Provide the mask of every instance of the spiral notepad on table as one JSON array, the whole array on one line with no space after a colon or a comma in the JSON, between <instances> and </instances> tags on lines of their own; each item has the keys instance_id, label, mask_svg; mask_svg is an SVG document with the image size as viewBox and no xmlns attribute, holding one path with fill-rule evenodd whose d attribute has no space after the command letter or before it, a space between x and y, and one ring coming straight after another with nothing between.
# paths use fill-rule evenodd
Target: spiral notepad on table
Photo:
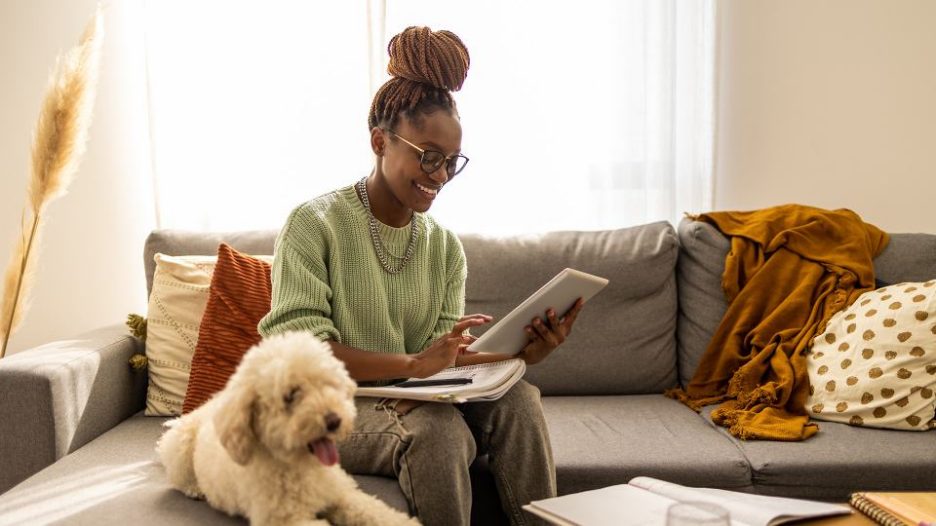
<instances>
[{"instance_id":1,"label":"spiral notepad on table","mask_svg":"<svg viewBox=\"0 0 936 526\"><path fill-rule=\"evenodd\" d=\"M851 495L849 504L879 524L886 526L906 526L931 525L936 524L936 492L858 492Z\"/></svg>"},{"instance_id":2,"label":"spiral notepad on table","mask_svg":"<svg viewBox=\"0 0 936 526\"><path fill-rule=\"evenodd\" d=\"M441 380L457 378L468 378L472 382L459 385L446 385L415 387L400 387L392 385L377 387L359 387L356 396L397 398L452 403L495 400L503 396L525 373L526 363L519 359L510 359L501 361L474 365L448 368L428 378L410 380Z\"/></svg>"}]
</instances>

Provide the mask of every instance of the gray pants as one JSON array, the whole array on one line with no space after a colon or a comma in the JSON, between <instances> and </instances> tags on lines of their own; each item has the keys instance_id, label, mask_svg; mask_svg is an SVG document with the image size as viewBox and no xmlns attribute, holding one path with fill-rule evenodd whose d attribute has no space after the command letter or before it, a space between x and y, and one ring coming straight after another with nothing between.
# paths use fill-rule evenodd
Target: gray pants
<instances>
[{"instance_id":1,"label":"gray pants","mask_svg":"<svg viewBox=\"0 0 936 526\"><path fill-rule=\"evenodd\" d=\"M424 525L469 525L472 498L469 468L477 454L487 454L502 505L512 525L540 524L533 516L522 510L521 506L532 501L556 496L555 468L538 389L521 379L501 398L492 402L477 402L455 405L443 403L425 403L402 415L376 398L356 398L358 415L352 435L339 445L341 464L349 473L396 477L410 506L410 510Z\"/></svg>"}]
</instances>

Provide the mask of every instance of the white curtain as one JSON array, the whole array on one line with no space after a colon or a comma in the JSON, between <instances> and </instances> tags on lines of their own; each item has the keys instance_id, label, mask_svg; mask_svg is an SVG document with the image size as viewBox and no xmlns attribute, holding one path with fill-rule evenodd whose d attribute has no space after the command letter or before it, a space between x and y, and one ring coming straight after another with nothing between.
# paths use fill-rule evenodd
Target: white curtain
<instances>
[{"instance_id":1,"label":"white curtain","mask_svg":"<svg viewBox=\"0 0 936 526\"><path fill-rule=\"evenodd\" d=\"M455 31L470 49L471 67L463 90L455 94L464 131L462 150L471 160L467 168L440 195L430 213L457 232L510 233L616 228L660 220L678 221L683 213L710 209L713 144L714 0L584 0L580 2L533 2L429 0L367 0L355 2L207 2L203 0L146 0L147 52L155 182L160 227L212 230L279 227L294 205L365 176L371 167L366 118L373 92L386 78L386 40L410 24Z\"/></svg>"}]
</instances>

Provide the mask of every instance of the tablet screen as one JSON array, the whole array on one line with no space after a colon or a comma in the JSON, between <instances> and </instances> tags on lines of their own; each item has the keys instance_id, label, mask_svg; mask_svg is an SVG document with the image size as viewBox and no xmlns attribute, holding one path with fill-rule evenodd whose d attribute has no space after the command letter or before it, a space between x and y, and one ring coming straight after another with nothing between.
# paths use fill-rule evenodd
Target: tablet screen
<instances>
[{"instance_id":1,"label":"tablet screen","mask_svg":"<svg viewBox=\"0 0 936 526\"><path fill-rule=\"evenodd\" d=\"M586 302L608 284L607 279L573 269L567 268L559 273L504 317L468 347L468 351L508 354L517 354L526 344L529 338L523 328L535 317L545 318L545 313L548 308L553 308L560 317L571 308L580 296Z\"/></svg>"}]
</instances>

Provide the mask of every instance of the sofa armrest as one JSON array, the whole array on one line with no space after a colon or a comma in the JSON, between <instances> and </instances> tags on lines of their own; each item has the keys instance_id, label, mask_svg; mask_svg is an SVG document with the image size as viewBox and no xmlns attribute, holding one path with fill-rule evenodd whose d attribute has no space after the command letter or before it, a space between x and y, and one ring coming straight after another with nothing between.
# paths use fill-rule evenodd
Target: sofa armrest
<instances>
[{"instance_id":1,"label":"sofa armrest","mask_svg":"<svg viewBox=\"0 0 936 526\"><path fill-rule=\"evenodd\" d=\"M133 354L145 352L143 343L132 336L124 325L115 325L83 334L75 338L51 343L11 355L0 361L0 485L1 493L100 435L143 408L145 404L146 370L133 370L127 362Z\"/></svg>"}]
</instances>

